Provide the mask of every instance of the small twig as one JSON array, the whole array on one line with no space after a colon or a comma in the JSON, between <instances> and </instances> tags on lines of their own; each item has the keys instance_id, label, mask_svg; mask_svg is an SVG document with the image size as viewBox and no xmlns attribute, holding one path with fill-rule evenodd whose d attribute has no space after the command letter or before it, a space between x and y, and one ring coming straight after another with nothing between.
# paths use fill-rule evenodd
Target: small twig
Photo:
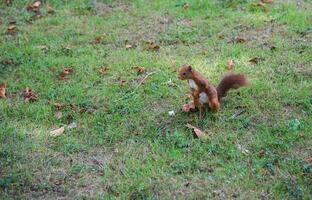
<instances>
[{"instance_id":1,"label":"small twig","mask_svg":"<svg viewBox=\"0 0 312 200\"><path fill-rule=\"evenodd\" d=\"M114 102L116 102L120 101L129 96L135 93L135 92L144 82L148 77L154 74L160 72L158 71L154 71L149 73L139 82L139 83L134 89L132 92L127 95L126 95L119 99Z\"/></svg>"},{"instance_id":2,"label":"small twig","mask_svg":"<svg viewBox=\"0 0 312 200\"><path fill-rule=\"evenodd\" d=\"M151 72L146 75L139 83L133 91L134 92L138 89L149 76L158 72L159 71L153 71L155 72Z\"/></svg>"}]
</instances>

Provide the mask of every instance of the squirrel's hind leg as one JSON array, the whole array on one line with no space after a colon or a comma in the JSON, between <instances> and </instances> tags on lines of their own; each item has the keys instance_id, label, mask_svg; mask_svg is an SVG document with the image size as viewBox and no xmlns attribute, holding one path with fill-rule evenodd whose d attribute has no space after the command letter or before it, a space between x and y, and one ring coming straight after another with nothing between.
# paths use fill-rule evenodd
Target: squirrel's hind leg
<instances>
[{"instance_id":1,"label":"squirrel's hind leg","mask_svg":"<svg viewBox=\"0 0 312 200\"><path fill-rule=\"evenodd\" d=\"M209 106L213 112L217 112L218 111L220 107L220 103L217 97L215 97L210 99L209 100Z\"/></svg>"}]
</instances>

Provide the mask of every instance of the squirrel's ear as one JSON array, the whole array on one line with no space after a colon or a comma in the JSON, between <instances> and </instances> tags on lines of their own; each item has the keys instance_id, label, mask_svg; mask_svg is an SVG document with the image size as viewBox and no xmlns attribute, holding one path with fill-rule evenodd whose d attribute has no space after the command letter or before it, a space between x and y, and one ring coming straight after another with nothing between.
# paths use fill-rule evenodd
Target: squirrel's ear
<instances>
[{"instance_id":1,"label":"squirrel's ear","mask_svg":"<svg viewBox=\"0 0 312 200\"><path fill-rule=\"evenodd\" d=\"M189 64L188 69L191 73L192 69L192 68Z\"/></svg>"}]
</instances>

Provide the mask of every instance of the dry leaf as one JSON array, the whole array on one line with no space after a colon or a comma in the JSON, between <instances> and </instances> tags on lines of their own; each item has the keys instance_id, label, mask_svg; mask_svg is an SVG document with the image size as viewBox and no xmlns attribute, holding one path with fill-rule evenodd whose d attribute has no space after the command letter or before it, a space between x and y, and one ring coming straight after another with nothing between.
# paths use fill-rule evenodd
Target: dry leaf
<instances>
[{"instance_id":1,"label":"dry leaf","mask_svg":"<svg viewBox=\"0 0 312 200\"><path fill-rule=\"evenodd\" d=\"M38 96L32 91L33 90L27 87L26 88L24 91L24 98L25 102L33 102L38 100Z\"/></svg>"},{"instance_id":2,"label":"dry leaf","mask_svg":"<svg viewBox=\"0 0 312 200\"><path fill-rule=\"evenodd\" d=\"M54 8L48 5L47 6L46 8L48 13L51 14L55 13L55 12Z\"/></svg>"},{"instance_id":3,"label":"dry leaf","mask_svg":"<svg viewBox=\"0 0 312 200\"><path fill-rule=\"evenodd\" d=\"M264 8L265 6L265 2L264 4L261 0L260 2L251 4L256 7L260 7Z\"/></svg>"},{"instance_id":4,"label":"dry leaf","mask_svg":"<svg viewBox=\"0 0 312 200\"><path fill-rule=\"evenodd\" d=\"M137 74L141 74L145 72L145 68L140 66L137 66L133 68L137 70Z\"/></svg>"},{"instance_id":5,"label":"dry leaf","mask_svg":"<svg viewBox=\"0 0 312 200\"><path fill-rule=\"evenodd\" d=\"M119 83L120 86L124 86L126 83L126 81L124 80L120 80Z\"/></svg>"},{"instance_id":6,"label":"dry leaf","mask_svg":"<svg viewBox=\"0 0 312 200\"><path fill-rule=\"evenodd\" d=\"M187 10L190 6L190 4L188 3L184 3L182 7L183 7L184 10Z\"/></svg>"},{"instance_id":7,"label":"dry leaf","mask_svg":"<svg viewBox=\"0 0 312 200\"><path fill-rule=\"evenodd\" d=\"M2 62L4 65L12 65L13 63L13 61L9 59L5 60Z\"/></svg>"},{"instance_id":8,"label":"dry leaf","mask_svg":"<svg viewBox=\"0 0 312 200\"><path fill-rule=\"evenodd\" d=\"M12 4L12 0L5 0L6 7L7 6L11 6Z\"/></svg>"},{"instance_id":9,"label":"dry leaf","mask_svg":"<svg viewBox=\"0 0 312 200\"><path fill-rule=\"evenodd\" d=\"M262 175L262 176L266 176L267 174L267 170L266 169L262 169L262 173L261 171Z\"/></svg>"},{"instance_id":10,"label":"dry leaf","mask_svg":"<svg viewBox=\"0 0 312 200\"><path fill-rule=\"evenodd\" d=\"M190 124L185 125L189 128L193 129L194 132L196 137L200 139L207 139L208 137L208 135L198 128Z\"/></svg>"},{"instance_id":11,"label":"dry leaf","mask_svg":"<svg viewBox=\"0 0 312 200\"><path fill-rule=\"evenodd\" d=\"M55 137L56 137L64 133L65 128L63 127L50 131L50 136Z\"/></svg>"},{"instance_id":12,"label":"dry leaf","mask_svg":"<svg viewBox=\"0 0 312 200\"><path fill-rule=\"evenodd\" d=\"M6 88L7 86L6 81L3 81L1 85L0 86L0 98L6 98Z\"/></svg>"},{"instance_id":13,"label":"dry leaf","mask_svg":"<svg viewBox=\"0 0 312 200\"><path fill-rule=\"evenodd\" d=\"M68 67L64 68L63 72L66 74L70 74L73 73L73 69L71 67Z\"/></svg>"},{"instance_id":14,"label":"dry leaf","mask_svg":"<svg viewBox=\"0 0 312 200\"><path fill-rule=\"evenodd\" d=\"M72 74L74 70L72 69L74 68L69 67L65 67L61 73L59 75L59 80L65 80L68 75Z\"/></svg>"},{"instance_id":15,"label":"dry leaf","mask_svg":"<svg viewBox=\"0 0 312 200\"><path fill-rule=\"evenodd\" d=\"M240 36L236 38L236 42L239 43L243 43L247 41L245 37L241 36Z\"/></svg>"},{"instance_id":16,"label":"dry leaf","mask_svg":"<svg viewBox=\"0 0 312 200\"><path fill-rule=\"evenodd\" d=\"M227 70L232 70L235 63L233 59L230 59L227 63Z\"/></svg>"},{"instance_id":17,"label":"dry leaf","mask_svg":"<svg viewBox=\"0 0 312 200\"><path fill-rule=\"evenodd\" d=\"M266 151L265 150L261 150L259 153L259 157L264 157L266 155Z\"/></svg>"},{"instance_id":18,"label":"dry leaf","mask_svg":"<svg viewBox=\"0 0 312 200\"><path fill-rule=\"evenodd\" d=\"M103 75L106 75L108 73L109 69L108 67L102 67L99 69L99 73Z\"/></svg>"},{"instance_id":19,"label":"dry leaf","mask_svg":"<svg viewBox=\"0 0 312 200\"><path fill-rule=\"evenodd\" d=\"M98 36L99 37L95 37L94 42L94 44L100 44L102 41L102 37Z\"/></svg>"},{"instance_id":20,"label":"dry leaf","mask_svg":"<svg viewBox=\"0 0 312 200\"><path fill-rule=\"evenodd\" d=\"M41 1L35 1L35 2L27 7L28 12L29 11L38 12L41 5Z\"/></svg>"},{"instance_id":21,"label":"dry leaf","mask_svg":"<svg viewBox=\"0 0 312 200\"><path fill-rule=\"evenodd\" d=\"M156 44L156 43L151 41L147 41L149 51L150 50L159 50L160 46Z\"/></svg>"},{"instance_id":22,"label":"dry leaf","mask_svg":"<svg viewBox=\"0 0 312 200\"><path fill-rule=\"evenodd\" d=\"M61 110L66 106L64 104L58 103L54 103L54 106L55 110Z\"/></svg>"},{"instance_id":23,"label":"dry leaf","mask_svg":"<svg viewBox=\"0 0 312 200\"><path fill-rule=\"evenodd\" d=\"M7 33L13 35L16 33L17 29L15 24L10 25L7 29Z\"/></svg>"},{"instance_id":24,"label":"dry leaf","mask_svg":"<svg viewBox=\"0 0 312 200\"><path fill-rule=\"evenodd\" d=\"M249 62L254 65L257 64L259 64L257 63L261 60L260 59L259 57L255 57L251 59L250 58Z\"/></svg>"},{"instance_id":25,"label":"dry leaf","mask_svg":"<svg viewBox=\"0 0 312 200\"><path fill-rule=\"evenodd\" d=\"M225 35L223 34L219 34L218 36L218 40L219 39L221 40L225 38Z\"/></svg>"},{"instance_id":26,"label":"dry leaf","mask_svg":"<svg viewBox=\"0 0 312 200\"><path fill-rule=\"evenodd\" d=\"M203 55L208 55L209 52L208 49L203 49L202 52Z\"/></svg>"},{"instance_id":27,"label":"dry leaf","mask_svg":"<svg viewBox=\"0 0 312 200\"><path fill-rule=\"evenodd\" d=\"M155 43L151 43L149 46L149 49L152 50L157 50L161 47Z\"/></svg>"},{"instance_id":28,"label":"dry leaf","mask_svg":"<svg viewBox=\"0 0 312 200\"><path fill-rule=\"evenodd\" d=\"M273 3L273 0L259 0L263 3L267 3L268 4Z\"/></svg>"},{"instance_id":29,"label":"dry leaf","mask_svg":"<svg viewBox=\"0 0 312 200\"><path fill-rule=\"evenodd\" d=\"M124 48L129 49L133 47L133 46L129 44L128 44L124 46L126 47Z\"/></svg>"}]
</instances>

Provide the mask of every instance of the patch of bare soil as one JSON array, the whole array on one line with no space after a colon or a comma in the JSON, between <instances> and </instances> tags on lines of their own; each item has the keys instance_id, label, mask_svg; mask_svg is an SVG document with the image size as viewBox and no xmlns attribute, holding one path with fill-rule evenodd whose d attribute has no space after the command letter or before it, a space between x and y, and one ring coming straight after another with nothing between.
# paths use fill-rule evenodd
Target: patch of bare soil
<instances>
[{"instance_id":1,"label":"patch of bare soil","mask_svg":"<svg viewBox=\"0 0 312 200\"><path fill-rule=\"evenodd\" d=\"M297 9L302 10L306 10L311 9L312 5L312 4L307 1L303 0L275 0L275 3L276 5L281 4L295 4L297 8Z\"/></svg>"},{"instance_id":2,"label":"patch of bare soil","mask_svg":"<svg viewBox=\"0 0 312 200\"><path fill-rule=\"evenodd\" d=\"M89 152L83 152L71 155L57 154L53 155L42 163L42 167L39 167L33 171L33 175L34 179L29 187L29 193L24 193L23 196L29 198L52 199L50 198L65 199L74 199L77 197L95 197L97 193L110 190L110 184L103 182L101 178L105 175L105 170L110 166L114 159L113 160L114 151L110 151L103 149L96 149ZM33 155L36 157L43 157L40 152Z\"/></svg>"},{"instance_id":3,"label":"patch of bare soil","mask_svg":"<svg viewBox=\"0 0 312 200\"><path fill-rule=\"evenodd\" d=\"M94 5L96 12L97 15L102 16L106 16L111 13L116 11L127 12L131 10L131 4L119 3L111 5L102 3L100 2L95 2Z\"/></svg>"},{"instance_id":4,"label":"patch of bare soil","mask_svg":"<svg viewBox=\"0 0 312 200\"><path fill-rule=\"evenodd\" d=\"M137 47L140 43L148 41L156 41L156 38L161 34L166 32L169 26L173 21L173 17L167 14L164 15L151 15L151 16L147 18L145 17L141 17L141 18L137 20L125 30L125 29L121 30L120 34L120 38L124 39L125 41L126 42L131 44Z\"/></svg>"},{"instance_id":5,"label":"patch of bare soil","mask_svg":"<svg viewBox=\"0 0 312 200\"><path fill-rule=\"evenodd\" d=\"M267 47L273 50L275 48L273 44L271 44L271 38L273 38L275 34L276 35L287 35L287 26L282 24L279 24L274 21L269 21L265 26L258 28L257 28L253 26L246 26L241 24L233 28L232 35L224 38L229 38L229 42L235 42L246 43L246 46L250 48L263 47Z\"/></svg>"}]
</instances>

